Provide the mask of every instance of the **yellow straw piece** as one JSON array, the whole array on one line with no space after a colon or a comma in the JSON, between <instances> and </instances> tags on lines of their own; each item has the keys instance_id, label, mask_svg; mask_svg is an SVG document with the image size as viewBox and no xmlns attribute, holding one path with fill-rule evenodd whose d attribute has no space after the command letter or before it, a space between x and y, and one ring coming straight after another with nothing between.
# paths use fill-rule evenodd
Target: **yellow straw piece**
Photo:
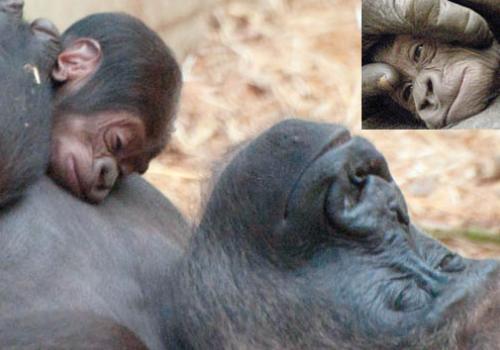
<instances>
[{"instance_id":1,"label":"yellow straw piece","mask_svg":"<svg viewBox=\"0 0 500 350\"><path fill-rule=\"evenodd\" d=\"M38 68L37 67L30 64L26 64L24 67L25 70L29 71L33 74L35 81L35 82L37 85L41 85L41 80Z\"/></svg>"}]
</instances>

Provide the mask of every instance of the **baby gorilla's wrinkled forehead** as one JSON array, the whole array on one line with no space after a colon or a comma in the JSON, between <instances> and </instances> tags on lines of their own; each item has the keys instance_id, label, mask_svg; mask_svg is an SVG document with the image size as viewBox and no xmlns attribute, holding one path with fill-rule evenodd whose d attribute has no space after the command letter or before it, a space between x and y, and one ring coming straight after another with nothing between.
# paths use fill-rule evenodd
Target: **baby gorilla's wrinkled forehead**
<instances>
[{"instance_id":1,"label":"baby gorilla's wrinkled forehead","mask_svg":"<svg viewBox=\"0 0 500 350\"><path fill-rule=\"evenodd\" d=\"M441 128L455 123L477 114L485 109L488 105L498 94L498 77L500 62L500 51L499 46L496 42L490 47L480 50L442 43L432 39L403 35L395 37L393 41L378 49L374 56L374 61L390 64L402 74L402 80L391 96L397 103L423 120L429 128Z\"/></svg>"}]
</instances>

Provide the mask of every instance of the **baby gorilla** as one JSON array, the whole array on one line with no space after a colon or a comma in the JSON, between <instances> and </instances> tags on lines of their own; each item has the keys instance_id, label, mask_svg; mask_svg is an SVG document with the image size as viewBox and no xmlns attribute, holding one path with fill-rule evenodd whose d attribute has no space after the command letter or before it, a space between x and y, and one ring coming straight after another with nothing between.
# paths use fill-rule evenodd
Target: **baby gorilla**
<instances>
[{"instance_id":1,"label":"baby gorilla","mask_svg":"<svg viewBox=\"0 0 500 350\"><path fill-rule=\"evenodd\" d=\"M59 85L56 91L52 148L49 175L57 182L77 196L92 203L97 203L105 199L119 179L135 172L143 173L147 170L150 160L161 152L168 140L177 109L181 86L181 71L171 52L158 35L137 19L124 14L108 13L89 16L76 23L65 32L62 38L63 51L59 56L52 77Z\"/></svg>"},{"instance_id":2,"label":"baby gorilla","mask_svg":"<svg viewBox=\"0 0 500 350\"><path fill-rule=\"evenodd\" d=\"M396 68L402 76L401 83L391 94L392 99L398 104L418 117L430 128L441 128L455 124L484 110L494 98L498 97L499 89L500 48L496 42L490 47L480 50L471 49L442 43L432 39L422 39L405 35L390 38L379 46L374 55L374 61L389 64Z\"/></svg>"}]
</instances>

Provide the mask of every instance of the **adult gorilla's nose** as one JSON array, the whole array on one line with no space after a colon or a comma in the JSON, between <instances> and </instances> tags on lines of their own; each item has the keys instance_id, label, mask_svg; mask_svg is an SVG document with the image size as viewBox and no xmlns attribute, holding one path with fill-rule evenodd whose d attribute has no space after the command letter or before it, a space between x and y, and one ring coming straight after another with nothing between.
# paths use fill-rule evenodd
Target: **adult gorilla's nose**
<instances>
[{"instance_id":1,"label":"adult gorilla's nose","mask_svg":"<svg viewBox=\"0 0 500 350\"><path fill-rule=\"evenodd\" d=\"M31 27L36 36L42 40L48 40L59 41L60 33L58 29L53 22L47 19L43 18L39 18L32 22Z\"/></svg>"},{"instance_id":2,"label":"adult gorilla's nose","mask_svg":"<svg viewBox=\"0 0 500 350\"><path fill-rule=\"evenodd\" d=\"M361 236L367 236L375 232L384 232L395 229L402 230L408 230L409 219L405 202L399 189L393 180L384 157L379 153L373 145L363 138L354 138L336 151L337 162L330 162L333 166L330 170L332 177L332 183L326 198L325 211L332 227Z\"/></svg>"}]
</instances>

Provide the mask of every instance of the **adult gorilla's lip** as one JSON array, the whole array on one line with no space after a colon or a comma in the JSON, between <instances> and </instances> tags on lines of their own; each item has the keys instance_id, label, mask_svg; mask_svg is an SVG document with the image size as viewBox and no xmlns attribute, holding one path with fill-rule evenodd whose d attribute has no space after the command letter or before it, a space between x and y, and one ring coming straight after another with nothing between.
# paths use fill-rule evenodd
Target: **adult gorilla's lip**
<instances>
[{"instance_id":1,"label":"adult gorilla's lip","mask_svg":"<svg viewBox=\"0 0 500 350\"><path fill-rule=\"evenodd\" d=\"M290 201L294 193L302 181L305 173L321 158L335 148L346 143L351 140L351 136L350 132L346 129L336 129L342 131L335 134L329 140L303 169L297 179L294 183L287 197L285 211L283 216L287 219L290 205Z\"/></svg>"}]
</instances>

